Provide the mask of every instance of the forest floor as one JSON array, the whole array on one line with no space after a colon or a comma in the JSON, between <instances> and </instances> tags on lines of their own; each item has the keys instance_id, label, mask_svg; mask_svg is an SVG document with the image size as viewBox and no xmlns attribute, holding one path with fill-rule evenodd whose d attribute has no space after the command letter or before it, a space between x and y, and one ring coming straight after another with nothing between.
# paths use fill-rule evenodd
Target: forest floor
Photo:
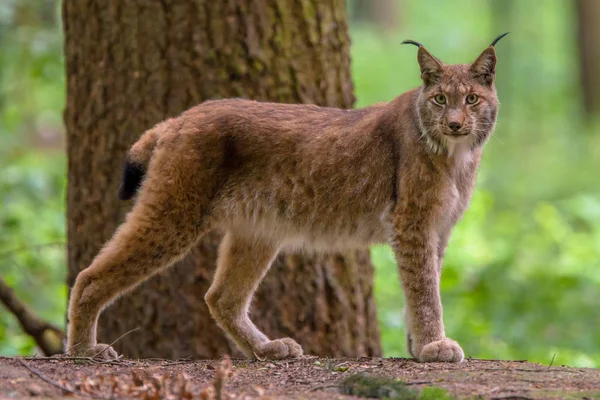
<instances>
[{"instance_id":1,"label":"forest floor","mask_svg":"<svg viewBox=\"0 0 600 400\"><path fill-rule=\"evenodd\" d=\"M467 360L460 364L429 363L421 364L408 359L384 358L327 359L307 356L299 359L276 361L220 360L190 361L145 360L141 361L121 360L110 363L97 362L89 359L31 358L12 358L0 357L0 399L51 399L66 398L135 399L327 399L356 399L368 397L399 399L444 399L457 398L514 399L600 399L600 370L541 365L521 361Z\"/></svg>"}]
</instances>

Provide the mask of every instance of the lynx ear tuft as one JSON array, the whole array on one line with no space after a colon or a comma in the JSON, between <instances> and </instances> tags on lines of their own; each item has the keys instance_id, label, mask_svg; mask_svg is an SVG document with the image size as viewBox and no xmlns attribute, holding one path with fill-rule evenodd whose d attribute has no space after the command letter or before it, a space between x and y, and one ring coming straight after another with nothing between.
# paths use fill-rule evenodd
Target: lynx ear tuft
<instances>
[{"instance_id":1,"label":"lynx ear tuft","mask_svg":"<svg viewBox=\"0 0 600 400\"><path fill-rule=\"evenodd\" d=\"M406 40L401 43L404 44L411 44L416 46L419 48L417 57L420 68L421 73L421 77L423 81L426 86L432 83L438 82L440 77L443 70L443 63L437 59L426 50L423 45L415 41L411 40Z\"/></svg>"},{"instance_id":2,"label":"lynx ear tuft","mask_svg":"<svg viewBox=\"0 0 600 400\"><path fill-rule=\"evenodd\" d=\"M411 44L416 46L420 48L421 47L423 47L423 45L415 41L411 40L405 40L400 44Z\"/></svg>"},{"instance_id":3,"label":"lynx ear tuft","mask_svg":"<svg viewBox=\"0 0 600 400\"><path fill-rule=\"evenodd\" d=\"M501 39L510 33L511 32L507 32L505 33L504 33L495 38L493 42L491 43L489 47L494 47L500 39Z\"/></svg>"}]
</instances>

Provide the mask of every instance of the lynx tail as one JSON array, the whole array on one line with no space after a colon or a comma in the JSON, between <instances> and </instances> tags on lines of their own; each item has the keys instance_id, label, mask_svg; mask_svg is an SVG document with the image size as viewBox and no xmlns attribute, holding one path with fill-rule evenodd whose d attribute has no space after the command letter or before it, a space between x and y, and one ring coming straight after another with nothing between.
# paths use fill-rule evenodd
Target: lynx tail
<instances>
[{"instance_id":1,"label":"lynx tail","mask_svg":"<svg viewBox=\"0 0 600 400\"><path fill-rule=\"evenodd\" d=\"M150 160L159 137L158 133L158 129L154 128L146 132L132 147L128 153L124 164L121 184L118 195L120 200L128 200L135 196L144 178L148 164Z\"/></svg>"}]
</instances>

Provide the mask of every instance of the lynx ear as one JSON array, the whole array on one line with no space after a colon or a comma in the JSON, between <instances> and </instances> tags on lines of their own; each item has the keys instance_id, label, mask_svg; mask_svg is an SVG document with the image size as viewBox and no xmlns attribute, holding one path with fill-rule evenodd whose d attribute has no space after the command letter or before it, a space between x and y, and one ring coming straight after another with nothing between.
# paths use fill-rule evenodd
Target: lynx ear
<instances>
[{"instance_id":1,"label":"lynx ear","mask_svg":"<svg viewBox=\"0 0 600 400\"><path fill-rule=\"evenodd\" d=\"M421 77L423 81L426 86L433 83L438 82L440 77L443 70L443 63L437 59L426 50L420 43L410 40L406 40L401 43L404 44L412 44L419 47L417 59L419 64L421 73Z\"/></svg>"},{"instance_id":2,"label":"lynx ear","mask_svg":"<svg viewBox=\"0 0 600 400\"><path fill-rule=\"evenodd\" d=\"M482 85L491 85L495 78L495 69L497 60L494 47L500 39L501 39L510 33L508 32L502 34L495 38L488 48L484 50L482 54L474 61L470 68L472 74Z\"/></svg>"},{"instance_id":3,"label":"lynx ear","mask_svg":"<svg viewBox=\"0 0 600 400\"><path fill-rule=\"evenodd\" d=\"M488 86L492 84L495 78L496 56L495 52L494 47L490 46L482 52L480 56L474 61L470 67L470 71L474 78L479 81L482 85L486 85Z\"/></svg>"}]
</instances>

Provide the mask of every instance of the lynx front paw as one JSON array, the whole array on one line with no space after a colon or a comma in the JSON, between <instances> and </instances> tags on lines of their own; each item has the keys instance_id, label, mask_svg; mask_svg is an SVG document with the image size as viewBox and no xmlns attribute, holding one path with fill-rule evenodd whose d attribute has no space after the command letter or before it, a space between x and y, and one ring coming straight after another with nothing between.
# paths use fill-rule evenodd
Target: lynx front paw
<instances>
[{"instance_id":1,"label":"lynx front paw","mask_svg":"<svg viewBox=\"0 0 600 400\"><path fill-rule=\"evenodd\" d=\"M464 357L463 351L459 344L453 340L446 338L432 342L424 346L421 350L418 357L418 361L423 362L454 362L458 363L463 361Z\"/></svg>"},{"instance_id":2,"label":"lynx front paw","mask_svg":"<svg viewBox=\"0 0 600 400\"><path fill-rule=\"evenodd\" d=\"M282 359L302 356L303 352L302 347L297 342L290 338L283 338L270 341L263 343L254 353L258 359Z\"/></svg>"},{"instance_id":3,"label":"lynx front paw","mask_svg":"<svg viewBox=\"0 0 600 400\"><path fill-rule=\"evenodd\" d=\"M106 344L98 344L94 346L84 350L80 351L76 349L69 353L80 356L86 357L90 357L102 360L114 360L119 358L118 354L110 345Z\"/></svg>"}]
</instances>

